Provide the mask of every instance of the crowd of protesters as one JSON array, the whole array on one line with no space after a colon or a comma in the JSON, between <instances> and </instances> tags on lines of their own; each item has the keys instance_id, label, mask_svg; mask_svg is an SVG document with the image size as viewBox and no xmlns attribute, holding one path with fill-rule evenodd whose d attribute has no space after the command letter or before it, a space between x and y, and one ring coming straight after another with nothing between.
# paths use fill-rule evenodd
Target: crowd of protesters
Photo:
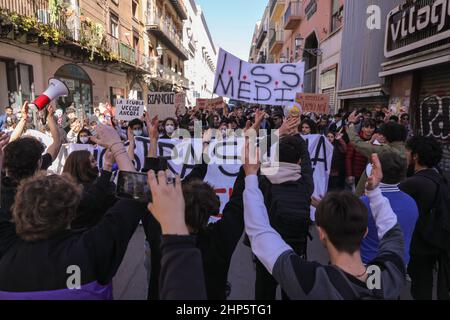
<instances>
[{"instance_id":1,"label":"crowd of protesters","mask_svg":"<svg viewBox=\"0 0 450 320\"><path fill-rule=\"evenodd\" d=\"M174 117L164 119L152 118L148 114L128 122L115 120L114 108L107 104L89 117L70 106L64 112L50 105L38 124L25 103L16 115L10 107L0 119L1 206L0 213L0 299L112 299L112 281L125 254L129 242L140 221L144 227L149 255L149 299L226 299L230 289L227 279L232 255L244 232L255 257L256 269L255 299L274 299L277 285L281 286L283 299L398 299L409 275L414 299L432 299L434 268L438 266L438 299L448 299L450 284L450 209L448 184L439 168L443 148L434 138L413 136L408 114L393 114L386 108L377 105L373 110L340 111L333 115L308 113L289 113L281 108L246 105L214 109L196 108L177 110ZM236 130L275 130L280 140L279 165L275 174L267 167L250 159L250 149L257 148L246 140L244 162L234 185L233 193L218 222L211 223L210 218L219 213L220 203L212 186L204 182L208 168L206 163L198 164L182 182L178 176L174 184L168 184L167 160L157 155L157 140L176 138L177 128L187 129L193 137L196 122L200 122L203 132L203 152L207 155L213 128L222 139L232 138ZM149 138L148 152L142 172L147 173L153 202L145 205L136 201L116 198L113 170L134 172L134 139L139 136ZM318 198L312 197L314 186L311 163L305 137L314 134L325 135L334 148L327 195ZM89 151L76 151L70 154L60 175L46 173L64 143L100 145L106 149L101 168ZM329 252L330 266L309 262L306 252L312 222L309 218L311 205L317 207L315 223L319 239ZM70 265L78 267L82 272L81 282L73 288L68 288L67 269ZM26 135L27 129L37 129L52 137L53 143L46 148L35 138ZM368 265L379 267L381 287L369 287Z\"/></svg>"}]
</instances>

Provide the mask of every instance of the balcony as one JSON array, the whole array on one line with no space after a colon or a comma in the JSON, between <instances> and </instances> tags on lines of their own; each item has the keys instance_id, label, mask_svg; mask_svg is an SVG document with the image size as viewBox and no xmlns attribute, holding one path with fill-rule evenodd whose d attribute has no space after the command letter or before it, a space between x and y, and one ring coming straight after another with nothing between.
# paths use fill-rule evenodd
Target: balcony
<instances>
[{"instance_id":1,"label":"balcony","mask_svg":"<svg viewBox=\"0 0 450 320\"><path fill-rule=\"evenodd\" d=\"M0 29L2 36L6 36L9 32L14 30L14 34L25 33L41 36L42 33L49 36L45 41L49 40L51 36L58 43L57 38L65 39L73 41L80 41L80 15L78 7L63 8L58 5L56 8L51 8L48 0L21 1L19 0L0 0ZM59 14L53 16L50 12L54 9L58 10ZM57 33L54 31L58 31L58 37L53 37Z\"/></svg>"},{"instance_id":2,"label":"balcony","mask_svg":"<svg viewBox=\"0 0 450 320\"><path fill-rule=\"evenodd\" d=\"M172 51L183 60L186 61L189 59L189 54L187 50L184 46L180 37L171 23L159 17L154 13L149 13L147 21L147 26L148 32L154 34L160 41L166 45L166 47Z\"/></svg>"},{"instance_id":3,"label":"balcony","mask_svg":"<svg viewBox=\"0 0 450 320\"><path fill-rule=\"evenodd\" d=\"M186 20L188 19L188 15L187 10L182 0L170 0L170 1L175 9L182 20Z\"/></svg>"},{"instance_id":4,"label":"balcony","mask_svg":"<svg viewBox=\"0 0 450 320\"><path fill-rule=\"evenodd\" d=\"M266 26L262 23L260 27L260 29L258 33L258 36L256 40L256 49L260 49L267 35L267 26Z\"/></svg>"},{"instance_id":5,"label":"balcony","mask_svg":"<svg viewBox=\"0 0 450 320\"><path fill-rule=\"evenodd\" d=\"M25 1L21 0L0 0L0 36L7 36L12 39L26 43L34 43L37 37L39 44L49 44L56 48L56 52L66 54L75 59L84 59L87 51L91 55L89 59L100 63L109 62L122 62L134 68L139 68L145 71L149 72L148 58L109 34L98 34L99 24L95 23L90 19L81 15L78 7L69 7L57 5L58 14L54 17L49 13L55 8L50 8L48 0Z\"/></svg>"},{"instance_id":6,"label":"balcony","mask_svg":"<svg viewBox=\"0 0 450 320\"><path fill-rule=\"evenodd\" d=\"M303 7L301 2L299 1L293 1L291 2L290 2L286 11L284 15L284 19L285 23L284 28L286 30L295 30L301 22L304 16L303 15Z\"/></svg>"},{"instance_id":7,"label":"balcony","mask_svg":"<svg viewBox=\"0 0 450 320\"><path fill-rule=\"evenodd\" d=\"M181 86L189 90L189 80L183 76L180 72L176 72L172 69L159 63L158 60L153 60L149 63L150 67L149 69L151 76L155 79L169 84Z\"/></svg>"},{"instance_id":8,"label":"balcony","mask_svg":"<svg viewBox=\"0 0 450 320\"><path fill-rule=\"evenodd\" d=\"M272 34L272 36L269 43L269 48L270 54L274 55L279 53L283 47L284 43L284 34L283 30L271 30Z\"/></svg>"},{"instance_id":9,"label":"balcony","mask_svg":"<svg viewBox=\"0 0 450 320\"><path fill-rule=\"evenodd\" d=\"M150 57L146 56L125 44L120 42L120 40L110 35L106 35L106 46L108 51L118 60L135 68L140 68L140 69L149 73L151 72L150 65Z\"/></svg>"},{"instance_id":10,"label":"balcony","mask_svg":"<svg viewBox=\"0 0 450 320\"><path fill-rule=\"evenodd\" d=\"M285 6L286 0L272 0L270 10L270 20L272 21L276 21L280 19L285 9Z\"/></svg>"}]
</instances>

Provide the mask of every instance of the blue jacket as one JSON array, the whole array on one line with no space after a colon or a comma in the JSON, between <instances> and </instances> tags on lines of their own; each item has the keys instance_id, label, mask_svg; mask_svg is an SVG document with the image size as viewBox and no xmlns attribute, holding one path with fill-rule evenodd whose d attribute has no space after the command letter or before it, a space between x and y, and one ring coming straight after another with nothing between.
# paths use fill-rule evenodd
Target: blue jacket
<instances>
[{"instance_id":1,"label":"blue jacket","mask_svg":"<svg viewBox=\"0 0 450 320\"><path fill-rule=\"evenodd\" d=\"M5 112L4 114L0 116L0 131L4 129L3 128L6 123L7 118L7 114Z\"/></svg>"},{"instance_id":2,"label":"blue jacket","mask_svg":"<svg viewBox=\"0 0 450 320\"><path fill-rule=\"evenodd\" d=\"M397 185L391 185L381 184L380 188L384 197L388 199L394 212L397 216L399 225L403 231L405 244L404 261L406 266L409 263L410 257L409 253L412 236L418 217L418 208L416 203L413 198L398 189ZM369 204L368 198L364 196L361 199L369 210L368 230L368 234L361 244L361 255L363 263L368 264L377 256L379 243L376 226Z\"/></svg>"}]
</instances>

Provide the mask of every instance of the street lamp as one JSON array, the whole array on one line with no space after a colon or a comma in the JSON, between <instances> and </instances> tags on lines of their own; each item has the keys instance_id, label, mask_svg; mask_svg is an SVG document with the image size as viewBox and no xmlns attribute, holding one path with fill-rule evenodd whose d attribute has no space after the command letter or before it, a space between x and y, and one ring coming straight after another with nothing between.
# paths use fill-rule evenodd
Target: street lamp
<instances>
[{"instance_id":1,"label":"street lamp","mask_svg":"<svg viewBox=\"0 0 450 320\"><path fill-rule=\"evenodd\" d=\"M299 33L295 39L295 46L298 51L301 47L303 43L304 39Z\"/></svg>"},{"instance_id":2,"label":"street lamp","mask_svg":"<svg viewBox=\"0 0 450 320\"><path fill-rule=\"evenodd\" d=\"M160 44L159 44L157 48L156 49L158 57L161 58L163 54L163 49Z\"/></svg>"}]
</instances>

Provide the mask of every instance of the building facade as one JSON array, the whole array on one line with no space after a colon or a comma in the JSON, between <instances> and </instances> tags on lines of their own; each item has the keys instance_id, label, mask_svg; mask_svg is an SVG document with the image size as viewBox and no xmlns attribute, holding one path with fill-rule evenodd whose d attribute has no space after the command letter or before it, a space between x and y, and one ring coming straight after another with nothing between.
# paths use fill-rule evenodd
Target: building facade
<instances>
[{"instance_id":1,"label":"building facade","mask_svg":"<svg viewBox=\"0 0 450 320\"><path fill-rule=\"evenodd\" d=\"M269 36L270 24L269 10L269 6L266 6L262 19L256 25L254 33L252 39L252 45L249 60L255 63L271 63L269 52L269 44L270 40Z\"/></svg>"},{"instance_id":2,"label":"building facade","mask_svg":"<svg viewBox=\"0 0 450 320\"><path fill-rule=\"evenodd\" d=\"M185 64L185 71L186 75L189 80L189 90L187 93L187 105L192 106L196 105L196 98L213 98L213 87L217 61L217 50L206 22L205 17L200 6L196 4L194 0L189 0L187 5L188 15L188 19L185 24L184 29L184 41L185 45L188 49L189 55L189 59Z\"/></svg>"},{"instance_id":3,"label":"building facade","mask_svg":"<svg viewBox=\"0 0 450 320\"><path fill-rule=\"evenodd\" d=\"M107 102L113 105L116 98L144 99L148 90L179 90L189 83L184 78L184 62L187 58L187 53L177 44L181 43L183 20L188 17L182 1L142 0L119 1L115 0L65 0L61 1L43 0L27 1L15 0L11 1L0 0L0 13L0 106L14 105L18 109L23 100L31 100L45 89L50 78L55 77L62 79L69 87L70 96L58 101L59 107L64 109L73 104L80 113L92 113L94 108ZM160 23L159 28L154 28L154 11L160 18L159 22L172 18L175 26ZM158 47L162 51L161 58L158 54Z\"/></svg>"},{"instance_id":4,"label":"building facade","mask_svg":"<svg viewBox=\"0 0 450 320\"><path fill-rule=\"evenodd\" d=\"M440 167L450 175L450 1L426 0L419 1L391 0L370 1L360 0L348 0L346 4L345 19L346 23L343 40L342 64L346 70L342 73L340 97L348 109L365 107L370 108L377 104L381 104L396 113L409 113L414 133L427 136L434 136L444 144L444 159ZM369 5L376 5L381 11L381 28L368 29L367 9Z\"/></svg>"},{"instance_id":5,"label":"building facade","mask_svg":"<svg viewBox=\"0 0 450 320\"><path fill-rule=\"evenodd\" d=\"M253 32L251 48L250 49L249 62L253 63L257 61L258 60L259 50L257 47L257 43L259 32L259 30L261 25L261 21L258 21L255 25L254 32Z\"/></svg>"},{"instance_id":6,"label":"building facade","mask_svg":"<svg viewBox=\"0 0 450 320\"><path fill-rule=\"evenodd\" d=\"M311 93L323 93L329 96L330 113L336 111L340 106L337 96L339 85L339 69L343 28L343 16L344 0L270 0L258 30L253 37L252 50L251 55L254 60L256 56L261 57L255 61L271 63L296 62L301 60L305 61L305 72L304 91ZM266 37L268 42L267 50L263 47Z\"/></svg>"}]
</instances>

